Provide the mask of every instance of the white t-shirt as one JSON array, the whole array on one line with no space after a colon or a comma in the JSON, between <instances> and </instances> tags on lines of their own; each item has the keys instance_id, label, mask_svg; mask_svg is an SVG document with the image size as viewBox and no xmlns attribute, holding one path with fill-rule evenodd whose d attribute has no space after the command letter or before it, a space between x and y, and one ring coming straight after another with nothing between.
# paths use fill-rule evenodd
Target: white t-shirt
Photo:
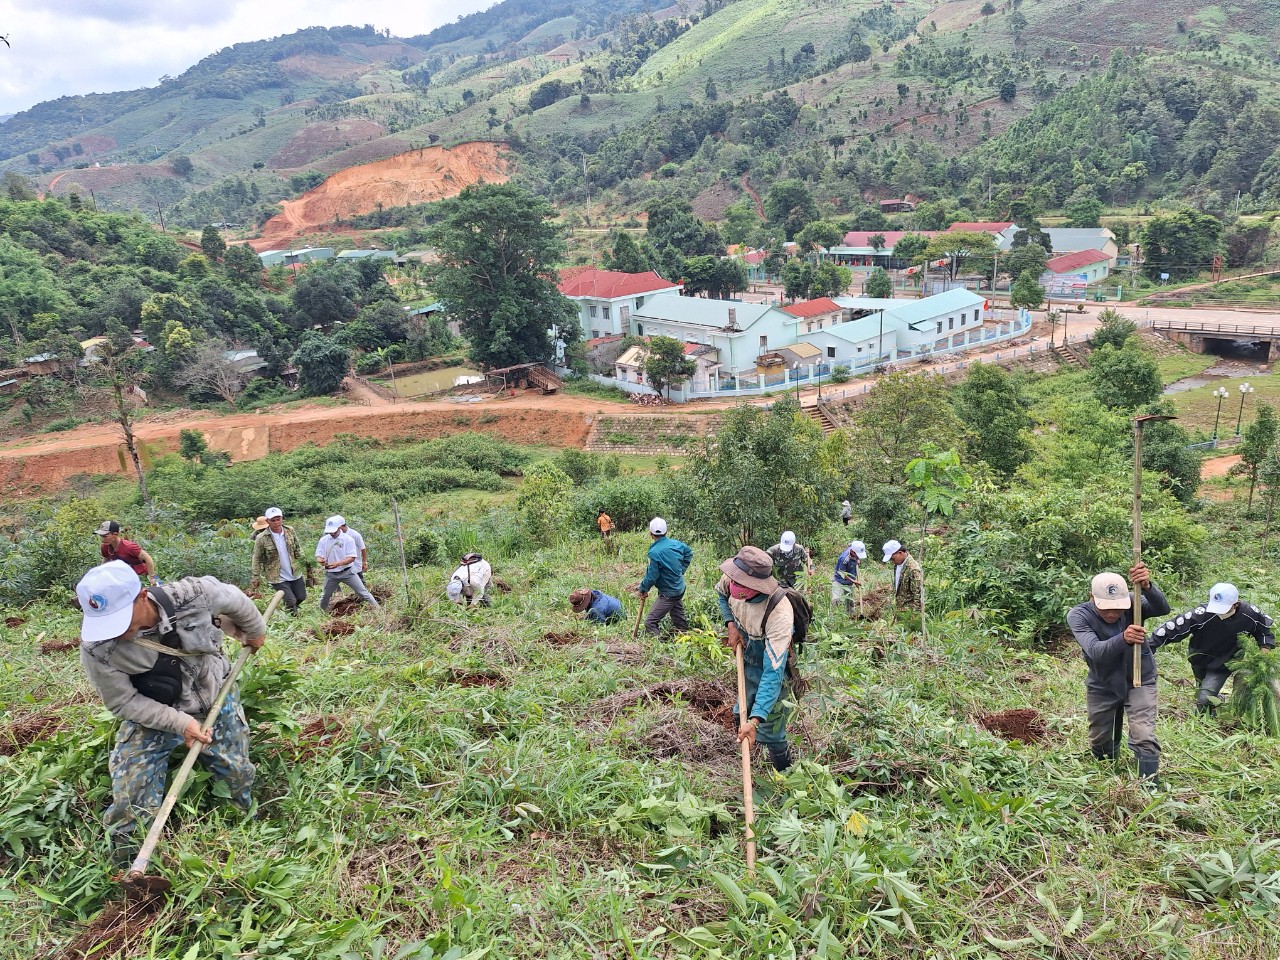
<instances>
[{"instance_id":1,"label":"white t-shirt","mask_svg":"<svg viewBox=\"0 0 1280 960\"><path fill-rule=\"evenodd\" d=\"M363 569L365 543L361 535L355 530L348 527L344 533L353 540L356 548L356 558L353 564L353 571L357 573L361 573Z\"/></svg>"},{"instance_id":2,"label":"white t-shirt","mask_svg":"<svg viewBox=\"0 0 1280 960\"><path fill-rule=\"evenodd\" d=\"M280 572L281 582L292 581L295 577L291 564L285 536L283 532L279 533L272 532L271 535L278 553L280 562Z\"/></svg>"},{"instance_id":3,"label":"white t-shirt","mask_svg":"<svg viewBox=\"0 0 1280 960\"><path fill-rule=\"evenodd\" d=\"M895 565L894 572L894 590L897 591L901 575L905 562L900 564Z\"/></svg>"},{"instance_id":4,"label":"white t-shirt","mask_svg":"<svg viewBox=\"0 0 1280 960\"><path fill-rule=\"evenodd\" d=\"M324 563L337 563L346 558L354 555L358 556L354 542L348 535L339 532L333 535L324 535L320 540L316 549L316 559Z\"/></svg>"}]
</instances>

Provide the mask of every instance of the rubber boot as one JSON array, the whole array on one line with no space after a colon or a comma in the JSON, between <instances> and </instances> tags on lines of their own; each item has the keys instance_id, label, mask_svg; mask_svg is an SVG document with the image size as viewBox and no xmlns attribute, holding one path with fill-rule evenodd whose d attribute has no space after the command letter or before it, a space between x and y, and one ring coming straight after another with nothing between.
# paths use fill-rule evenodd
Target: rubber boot
<instances>
[{"instance_id":1,"label":"rubber boot","mask_svg":"<svg viewBox=\"0 0 1280 960\"><path fill-rule=\"evenodd\" d=\"M768 758L774 767L778 772L783 773L792 765L792 759L789 744L771 744L767 745Z\"/></svg>"},{"instance_id":2,"label":"rubber boot","mask_svg":"<svg viewBox=\"0 0 1280 960\"><path fill-rule=\"evenodd\" d=\"M1216 711L1216 705L1209 700L1197 698L1195 704L1196 713L1203 716L1213 717Z\"/></svg>"},{"instance_id":3,"label":"rubber boot","mask_svg":"<svg viewBox=\"0 0 1280 960\"><path fill-rule=\"evenodd\" d=\"M1139 759L1138 764L1138 771L1141 785L1145 790L1154 791L1159 788L1158 769L1159 763L1158 759Z\"/></svg>"}]
</instances>

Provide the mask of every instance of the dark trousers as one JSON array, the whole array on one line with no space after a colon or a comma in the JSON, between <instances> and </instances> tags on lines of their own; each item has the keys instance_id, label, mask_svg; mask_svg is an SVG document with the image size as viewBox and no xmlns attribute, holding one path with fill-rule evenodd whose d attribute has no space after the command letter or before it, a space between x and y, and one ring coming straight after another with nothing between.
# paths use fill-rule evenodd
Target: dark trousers
<instances>
[{"instance_id":1,"label":"dark trousers","mask_svg":"<svg viewBox=\"0 0 1280 960\"><path fill-rule=\"evenodd\" d=\"M1153 684L1128 690L1125 697L1121 698L1107 690L1087 688L1087 704L1090 744L1094 756L1100 759L1108 759L1116 756L1123 734L1125 716L1128 715L1128 745L1138 760L1140 776L1155 776L1158 767L1160 748L1155 732L1157 716L1157 687Z\"/></svg>"},{"instance_id":2,"label":"dark trousers","mask_svg":"<svg viewBox=\"0 0 1280 960\"><path fill-rule=\"evenodd\" d=\"M271 584L273 590L284 591L283 604L288 612L296 615L299 607L306 599L307 594L304 576L300 576L294 579Z\"/></svg>"},{"instance_id":3,"label":"dark trousers","mask_svg":"<svg viewBox=\"0 0 1280 960\"><path fill-rule=\"evenodd\" d=\"M652 635L661 635L660 623L665 617L670 616L672 625L679 631L688 631L688 624L685 613L682 595L671 597L658 594L654 604L645 620L646 632Z\"/></svg>"},{"instance_id":4,"label":"dark trousers","mask_svg":"<svg viewBox=\"0 0 1280 960\"><path fill-rule=\"evenodd\" d=\"M1217 704L1218 696L1230 676L1230 672L1224 667L1211 670L1196 662L1192 663L1193 674L1199 685L1195 703L1198 710L1209 713Z\"/></svg>"}]
</instances>

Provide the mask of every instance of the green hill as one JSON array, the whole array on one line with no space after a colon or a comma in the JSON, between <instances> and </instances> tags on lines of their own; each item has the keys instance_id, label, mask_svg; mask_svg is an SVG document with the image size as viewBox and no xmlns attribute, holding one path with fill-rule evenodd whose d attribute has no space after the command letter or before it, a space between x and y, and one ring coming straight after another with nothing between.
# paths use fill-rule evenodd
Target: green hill
<instances>
[{"instance_id":1,"label":"green hill","mask_svg":"<svg viewBox=\"0 0 1280 960\"><path fill-rule=\"evenodd\" d=\"M1070 0L822 4L806 0L715 0L654 11L634 0L584 0L549 4L507 0L423 36L397 40L366 27L310 28L285 37L229 47L152 89L60 98L23 112L6 123L0 162L45 184L68 170L57 190L79 181L106 207L169 208L170 217L192 227L214 216L245 223L266 219L274 201L297 193L296 172L328 172L430 143L503 138L517 149L516 176L563 204L583 200L582 156L589 158L587 179L605 216L624 217L657 193L716 194L722 210L744 173L760 188L783 176L804 180L828 214L856 211L864 201L908 192L986 216L1030 186L1042 208L1056 206L1083 186L1111 205L1196 197L1210 209L1241 196L1242 209L1275 204L1280 118L1276 111L1280 7L1269 0L1251 0L1229 7L1122 0L1086 5ZM258 196L228 210L224 195L237 184ZM191 197L209 189L223 197L216 209ZM762 111L762 101L795 106Z\"/></svg>"}]
</instances>

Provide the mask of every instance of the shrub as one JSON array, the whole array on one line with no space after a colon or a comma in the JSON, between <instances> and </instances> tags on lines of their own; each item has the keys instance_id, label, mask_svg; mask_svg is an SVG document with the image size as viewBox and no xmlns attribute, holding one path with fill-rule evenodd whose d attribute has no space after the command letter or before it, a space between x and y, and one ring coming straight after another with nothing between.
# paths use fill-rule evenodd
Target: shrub
<instances>
[{"instance_id":1,"label":"shrub","mask_svg":"<svg viewBox=\"0 0 1280 960\"><path fill-rule=\"evenodd\" d=\"M851 378L851 372L849 367L845 365L838 365L833 368L829 377L829 382L838 384L848 382Z\"/></svg>"},{"instance_id":2,"label":"shrub","mask_svg":"<svg viewBox=\"0 0 1280 960\"><path fill-rule=\"evenodd\" d=\"M579 491L574 498L570 519L575 529L592 529L600 508L610 515L619 531L644 530L652 517L669 513L663 482L657 478L626 477L604 480Z\"/></svg>"}]
</instances>

